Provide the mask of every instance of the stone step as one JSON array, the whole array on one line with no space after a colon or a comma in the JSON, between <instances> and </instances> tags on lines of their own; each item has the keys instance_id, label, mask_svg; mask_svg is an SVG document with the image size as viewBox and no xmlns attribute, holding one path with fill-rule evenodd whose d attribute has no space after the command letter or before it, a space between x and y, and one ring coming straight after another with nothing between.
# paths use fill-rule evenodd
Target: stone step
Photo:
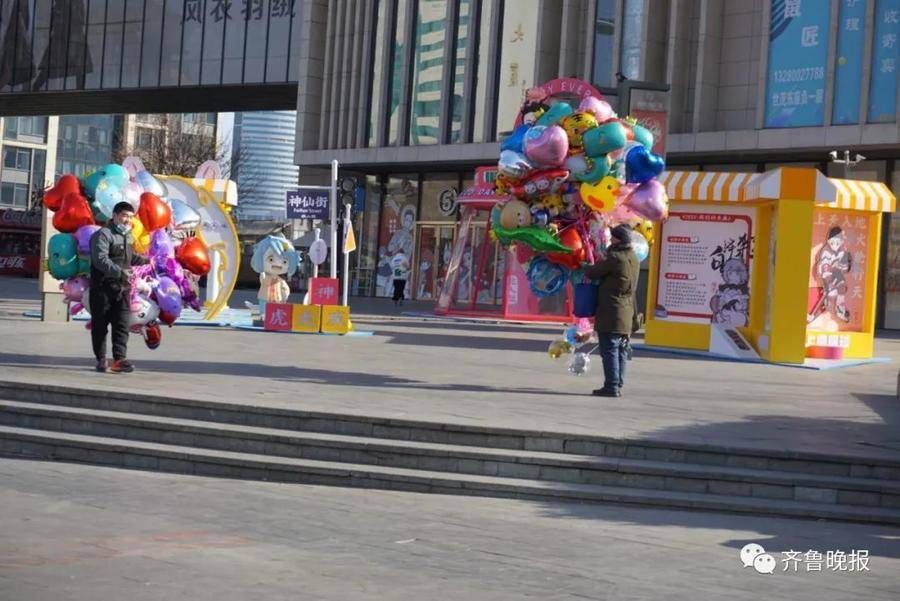
<instances>
[{"instance_id":1,"label":"stone step","mask_svg":"<svg viewBox=\"0 0 900 601\"><path fill-rule=\"evenodd\" d=\"M900 509L862 507L845 505L668 491L636 489L610 486L488 476L443 473L426 470L372 466L211 450L154 443L116 440L98 437L0 426L0 455L67 461L128 468L147 469L178 473L310 484L365 487L428 493L520 498L543 501L599 502L648 505L696 510L732 512L877 523L900 524Z\"/></svg>"},{"instance_id":2,"label":"stone step","mask_svg":"<svg viewBox=\"0 0 900 601\"><path fill-rule=\"evenodd\" d=\"M87 390L64 386L0 381L0 398L33 403L129 413L303 432L312 432L489 448L548 452L784 472L809 475L818 475L900 481L900 462L865 456L845 456L679 442L651 439L630 439L460 424L405 420L373 416L317 412L259 406L247 403L218 402L122 392Z\"/></svg>"},{"instance_id":3,"label":"stone step","mask_svg":"<svg viewBox=\"0 0 900 601\"><path fill-rule=\"evenodd\" d=\"M714 494L900 508L900 483L871 479L808 475L794 473L630 459L402 441L317 433L296 433L283 430L46 405L0 400L0 425L246 453L445 472L583 483L633 488L667 490Z\"/></svg>"}]
</instances>

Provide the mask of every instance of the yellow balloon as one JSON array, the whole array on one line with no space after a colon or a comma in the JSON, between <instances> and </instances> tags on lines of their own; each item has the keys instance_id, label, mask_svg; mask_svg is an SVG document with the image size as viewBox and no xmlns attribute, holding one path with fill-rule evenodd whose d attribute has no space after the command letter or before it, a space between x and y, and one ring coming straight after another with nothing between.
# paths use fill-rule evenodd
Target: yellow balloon
<instances>
[{"instance_id":1,"label":"yellow balloon","mask_svg":"<svg viewBox=\"0 0 900 601\"><path fill-rule=\"evenodd\" d=\"M646 219L642 219L630 224L634 230L646 238L648 244L652 245L654 240L653 239L654 225L652 221Z\"/></svg>"},{"instance_id":2,"label":"yellow balloon","mask_svg":"<svg viewBox=\"0 0 900 601\"><path fill-rule=\"evenodd\" d=\"M613 211L616 207L616 203L617 195L620 185L617 179L611 176L606 176L596 183L583 182L579 189L582 201L587 206L591 209L598 212L605 213Z\"/></svg>"},{"instance_id":3,"label":"yellow balloon","mask_svg":"<svg viewBox=\"0 0 900 601\"><path fill-rule=\"evenodd\" d=\"M132 218L132 226L133 246L134 250L140 254L145 254L149 251L150 243L150 234L146 230L143 224L139 218L136 216Z\"/></svg>"},{"instance_id":4,"label":"yellow balloon","mask_svg":"<svg viewBox=\"0 0 900 601\"><path fill-rule=\"evenodd\" d=\"M569 140L570 154L580 151L582 144L582 135L588 130L598 126L598 122L593 114L585 112L575 112L561 120L560 124L567 134Z\"/></svg>"}]
</instances>

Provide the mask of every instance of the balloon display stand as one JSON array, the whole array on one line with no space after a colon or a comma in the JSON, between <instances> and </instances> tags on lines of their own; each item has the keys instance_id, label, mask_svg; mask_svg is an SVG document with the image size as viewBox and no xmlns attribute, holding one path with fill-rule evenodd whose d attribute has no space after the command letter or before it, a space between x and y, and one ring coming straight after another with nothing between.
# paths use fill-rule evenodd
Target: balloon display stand
<instances>
[{"instance_id":1,"label":"balloon display stand","mask_svg":"<svg viewBox=\"0 0 900 601\"><path fill-rule=\"evenodd\" d=\"M758 355L764 361L802 366L843 366L873 359L874 332L883 212L893 213L897 200L882 183L827 178L816 169L781 168L764 173L664 172L660 178L671 202L667 221L655 224L654 237L660 242L652 247L645 341L649 347L706 352L737 344L734 355ZM821 359L823 349L831 349L830 359ZM713 336L712 327L720 328L723 336ZM724 338L731 329L738 337ZM740 343L753 348L741 350Z\"/></svg>"},{"instance_id":2,"label":"balloon display stand","mask_svg":"<svg viewBox=\"0 0 900 601\"><path fill-rule=\"evenodd\" d=\"M461 222L434 312L436 316L523 322L571 323L574 319L572 312L573 304L572 287L567 283L555 294L539 296L532 290L526 270L533 253L524 244L504 249L491 237L492 211L495 206L510 199L495 193L493 184L496 168L482 167L476 170L475 184L456 199L461 208Z\"/></svg>"}]
</instances>

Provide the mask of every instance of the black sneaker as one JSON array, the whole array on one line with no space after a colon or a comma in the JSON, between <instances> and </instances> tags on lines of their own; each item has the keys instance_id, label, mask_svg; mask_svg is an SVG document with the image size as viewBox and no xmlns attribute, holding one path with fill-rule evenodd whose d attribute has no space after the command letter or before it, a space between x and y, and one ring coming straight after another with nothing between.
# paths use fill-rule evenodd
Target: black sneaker
<instances>
[{"instance_id":1,"label":"black sneaker","mask_svg":"<svg viewBox=\"0 0 900 601\"><path fill-rule=\"evenodd\" d=\"M606 397L620 397L621 393L616 389L606 388L602 388L591 391L593 396Z\"/></svg>"},{"instance_id":2,"label":"black sneaker","mask_svg":"<svg viewBox=\"0 0 900 601\"><path fill-rule=\"evenodd\" d=\"M96 363L95 369L97 372L106 373L108 365L107 364L107 359L98 359Z\"/></svg>"},{"instance_id":3,"label":"black sneaker","mask_svg":"<svg viewBox=\"0 0 900 601\"><path fill-rule=\"evenodd\" d=\"M109 368L110 371L114 373L129 373L135 371L132 363L126 359L127 360L117 360L113 361Z\"/></svg>"}]
</instances>

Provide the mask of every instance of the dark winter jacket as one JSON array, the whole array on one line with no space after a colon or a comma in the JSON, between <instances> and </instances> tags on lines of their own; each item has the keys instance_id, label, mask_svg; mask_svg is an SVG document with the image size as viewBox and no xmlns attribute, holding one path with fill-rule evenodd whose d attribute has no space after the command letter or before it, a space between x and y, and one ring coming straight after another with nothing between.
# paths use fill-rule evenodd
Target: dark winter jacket
<instances>
[{"instance_id":1,"label":"dark winter jacket","mask_svg":"<svg viewBox=\"0 0 900 601\"><path fill-rule=\"evenodd\" d=\"M595 330L599 333L605 333L623 335L631 335L635 313L634 301L640 270L638 259L630 246L610 246L606 259L592 266L586 266L583 273L592 280L599 280L599 290L595 323Z\"/></svg>"},{"instance_id":2,"label":"dark winter jacket","mask_svg":"<svg viewBox=\"0 0 900 601\"><path fill-rule=\"evenodd\" d=\"M121 291L128 288L128 270L130 266L145 264L149 261L143 257L135 254L133 250L133 239L130 232L123 234L111 225L107 225L98 230L92 237L90 242L91 254L91 280L92 286L100 286L111 291Z\"/></svg>"}]
</instances>

